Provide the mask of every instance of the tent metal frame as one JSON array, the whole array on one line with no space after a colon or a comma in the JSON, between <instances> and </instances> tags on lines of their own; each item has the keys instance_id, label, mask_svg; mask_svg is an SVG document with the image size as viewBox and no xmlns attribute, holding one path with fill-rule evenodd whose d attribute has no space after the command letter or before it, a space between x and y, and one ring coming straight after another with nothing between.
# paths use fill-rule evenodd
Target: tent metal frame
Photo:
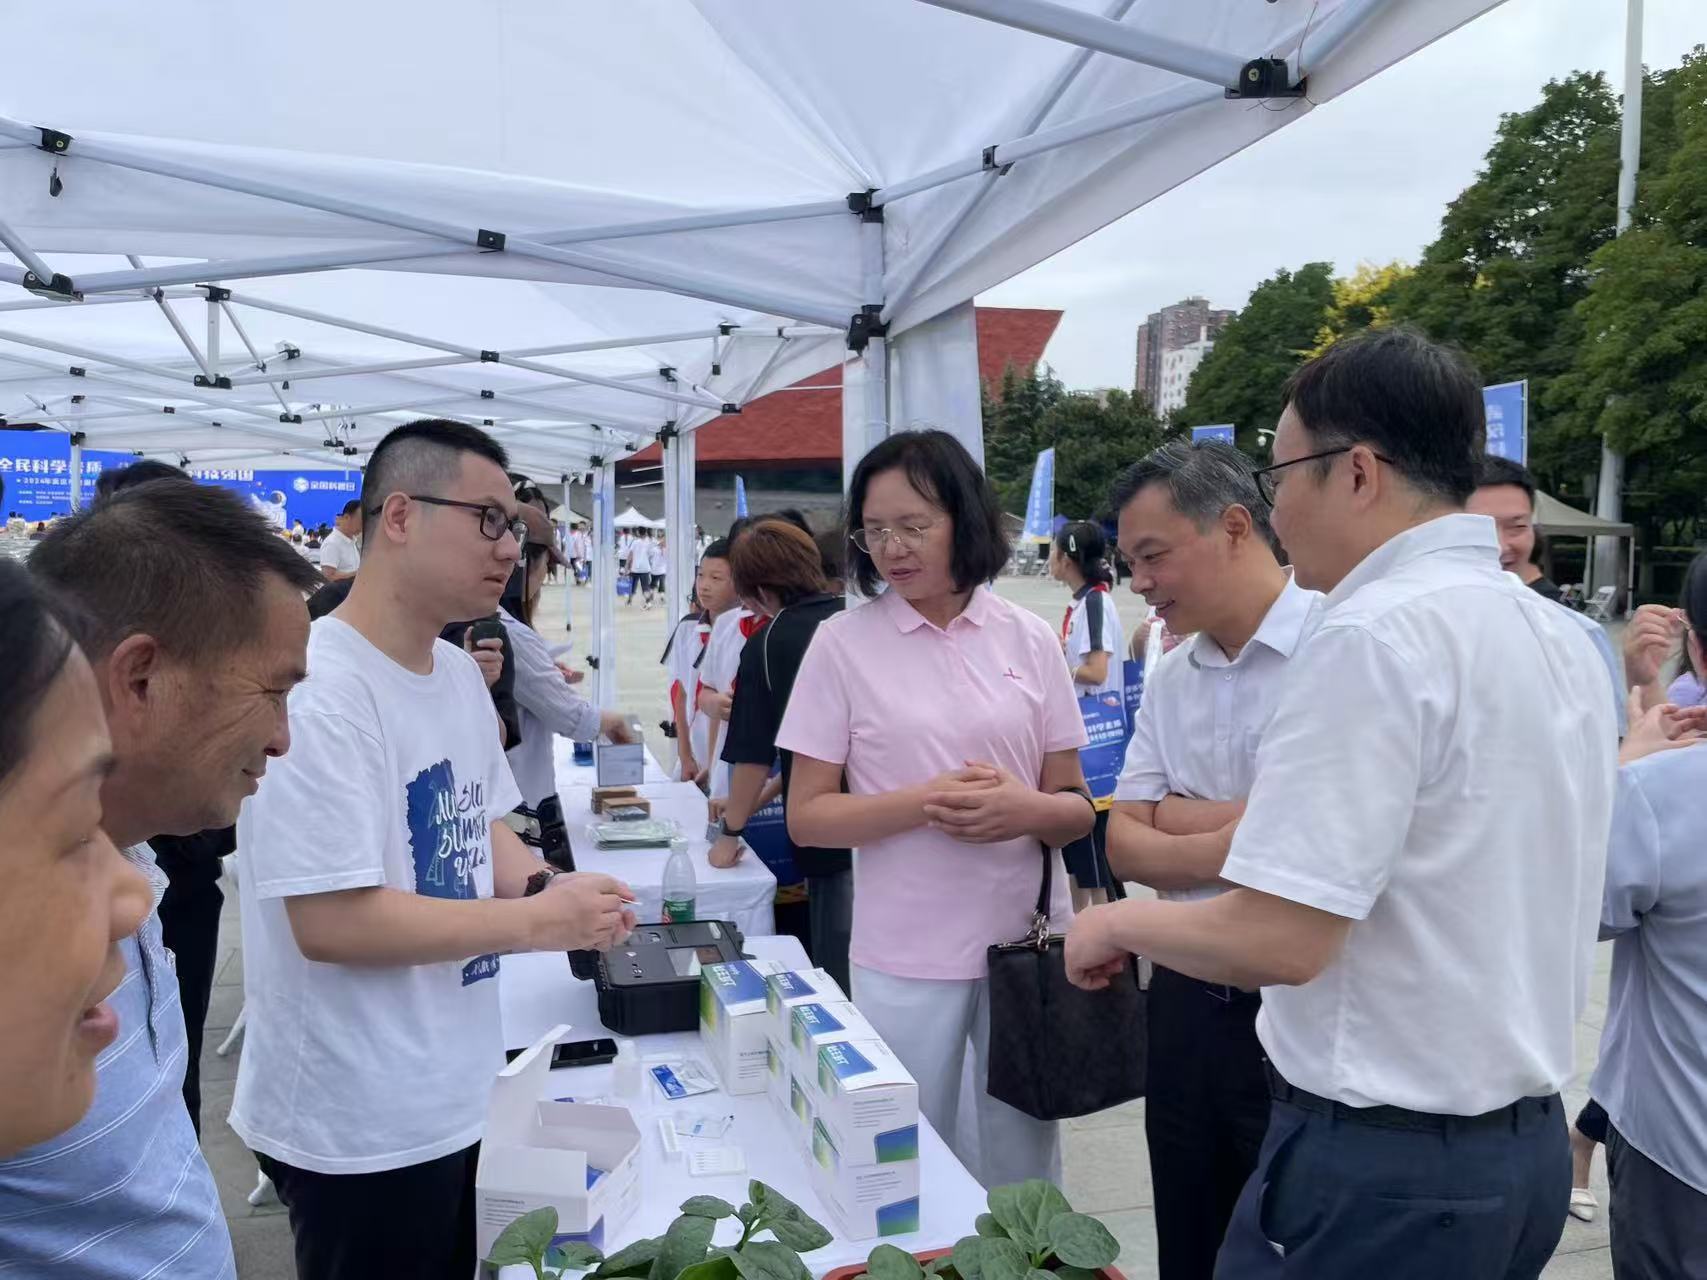
<instances>
[{"instance_id":1,"label":"tent metal frame","mask_svg":"<svg viewBox=\"0 0 1707 1280\"><path fill-rule=\"evenodd\" d=\"M542 232L473 227L150 155L117 141L82 138L0 116L0 151L27 147L315 211L409 236L302 252L146 268L133 256L128 270L59 275L11 228L0 224L0 241L23 265L0 264L0 280L40 294L40 300L0 303L1 310L153 300L200 371L194 374L1 329L0 340L97 363L69 370L114 393L83 400L117 404L140 420L172 414L187 428L230 430L237 448L276 440L293 455L344 459L289 428L336 419L377 418L477 398L494 404L482 423L516 447L560 448L563 460L582 459L593 486L591 518L599 563L612 563L617 456L654 434L661 444L672 585L684 592L694 564L695 429L718 413L737 410L759 393L795 337L846 335L842 385L844 481L864 451L890 432L894 362L905 357L888 330L1014 164L1232 98L1298 97L1304 81L1392 0L1348 0L1318 24L1306 23L1268 48L1240 54L1162 37L1125 22L1134 0L1110 0L1098 15L1043 0L918 0L975 19L1065 42L1073 51L997 142L936 169L838 200L671 216ZM592 283L659 290L791 321L773 330L724 323L711 330L502 351L470 347L232 292L229 282L360 267L412 266L475 253L506 253L586 274ZM612 241L815 218L847 218L860 266L858 298L801 297L669 267L623 261L594 251ZM671 370L625 380L538 361L540 357L708 340L712 346L708 384L719 384L736 342L771 341L753 376L741 375L739 391L678 383ZM322 358L291 371L295 348L281 362L260 354L237 319L243 305L396 342L430 354L346 365ZM1067 122L1049 123L1074 81L1097 52L1183 76L1185 81ZM973 178L940 224L901 262L889 260L883 223L886 205ZM295 383L379 373L422 388L421 398L307 411L285 394ZM594 594L594 699L603 708L616 703L614 576L606 572ZM591 385L669 407L664 420L579 414L538 397ZM473 390L426 372L471 363L501 363L539 376L541 385ZM207 339L200 350L170 302L200 298L207 308ZM269 385L281 413L219 400L221 391ZM84 437L74 424L114 415L40 414L72 431L74 466ZM224 319L241 340L249 359L226 365L221 354ZM7 357L61 375L67 368L44 359ZM571 466L558 472L567 496ZM179 393L187 375L195 394Z\"/></svg>"}]
</instances>

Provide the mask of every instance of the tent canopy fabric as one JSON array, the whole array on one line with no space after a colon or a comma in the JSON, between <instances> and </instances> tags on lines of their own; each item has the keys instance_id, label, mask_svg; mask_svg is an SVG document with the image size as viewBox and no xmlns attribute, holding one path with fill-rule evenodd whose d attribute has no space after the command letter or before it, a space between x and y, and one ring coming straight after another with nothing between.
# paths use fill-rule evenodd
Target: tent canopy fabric
<instances>
[{"instance_id":1,"label":"tent canopy fabric","mask_svg":"<svg viewBox=\"0 0 1707 1280\"><path fill-rule=\"evenodd\" d=\"M1143 0L608 0L419 0L410 6L301 0L287 21L244 5L218 14L219 57L185 62L184 33L208 29L203 0L81 4L74 58L15 58L0 97L0 280L32 289L0 300L0 414L82 433L90 446L176 452L207 462L278 452L335 463L362 456L390 424L431 413L489 423L524 468L544 476L602 465L661 434L681 433L867 347L896 344L911 377L952 341L937 319L1494 6L1499 0L1275 0L1270 4L1172 5ZM7 17L14 48L63 49L69 33L54 6L26 6ZM914 422L905 376L888 383L881 363L849 396L875 395L868 420ZM958 428L976 432L976 394L957 389ZM1262 99L1227 96L1271 81L1285 93Z\"/></svg>"},{"instance_id":2,"label":"tent canopy fabric","mask_svg":"<svg viewBox=\"0 0 1707 1280\"><path fill-rule=\"evenodd\" d=\"M1551 536L1576 537L1634 537L1634 526L1628 523L1616 522L1578 510L1539 490L1535 494L1535 527L1539 532Z\"/></svg>"},{"instance_id":3,"label":"tent canopy fabric","mask_svg":"<svg viewBox=\"0 0 1707 1280\"><path fill-rule=\"evenodd\" d=\"M651 519L640 513L634 506L630 506L613 519L613 527L619 530L656 530L664 527L664 522Z\"/></svg>"}]
</instances>

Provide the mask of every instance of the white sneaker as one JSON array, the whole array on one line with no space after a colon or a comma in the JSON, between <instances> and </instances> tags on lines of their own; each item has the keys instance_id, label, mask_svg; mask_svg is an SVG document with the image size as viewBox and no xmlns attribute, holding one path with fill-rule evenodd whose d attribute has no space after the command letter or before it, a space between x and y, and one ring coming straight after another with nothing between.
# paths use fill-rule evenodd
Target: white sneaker
<instances>
[{"instance_id":1,"label":"white sneaker","mask_svg":"<svg viewBox=\"0 0 1707 1280\"><path fill-rule=\"evenodd\" d=\"M1598 1200L1591 1189L1583 1187L1574 1187L1571 1192L1568 1210L1571 1216L1586 1223L1593 1223L1598 1209Z\"/></svg>"}]
</instances>

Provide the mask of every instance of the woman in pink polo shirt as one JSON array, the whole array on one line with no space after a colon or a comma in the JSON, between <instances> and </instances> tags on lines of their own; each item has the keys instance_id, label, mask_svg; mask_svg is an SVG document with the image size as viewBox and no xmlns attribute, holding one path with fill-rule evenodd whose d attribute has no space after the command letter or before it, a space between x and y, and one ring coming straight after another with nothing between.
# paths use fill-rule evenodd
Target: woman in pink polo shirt
<instances>
[{"instance_id":1,"label":"woman in pink polo shirt","mask_svg":"<svg viewBox=\"0 0 1707 1280\"><path fill-rule=\"evenodd\" d=\"M821 623L802 664L777 742L795 755L788 814L791 837L804 846L857 848L850 960L854 1002L915 1075L925 1115L987 1187L1057 1172L1056 1130L986 1095L989 1020L986 947L1025 935L1037 895L1043 854L1087 834L1094 823L1077 752L1087 739L1058 640L1047 623L986 589L1010 554L996 495L965 448L943 431L893 435L862 458L849 491L850 570L868 604ZM959 1150L956 1121L967 1045L977 1057L977 1153ZM1053 914L1058 923L1070 917L1065 874L1055 858Z\"/></svg>"}]
</instances>

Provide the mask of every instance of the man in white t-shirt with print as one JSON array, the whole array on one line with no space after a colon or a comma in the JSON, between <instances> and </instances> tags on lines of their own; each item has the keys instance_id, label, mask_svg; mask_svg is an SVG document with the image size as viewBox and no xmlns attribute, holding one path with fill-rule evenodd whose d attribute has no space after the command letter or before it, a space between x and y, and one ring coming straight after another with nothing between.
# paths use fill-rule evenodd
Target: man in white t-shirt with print
<instances>
[{"instance_id":1,"label":"man in white t-shirt with print","mask_svg":"<svg viewBox=\"0 0 1707 1280\"><path fill-rule=\"evenodd\" d=\"M1320 623L1324 597L1296 585L1277 559L1268 512L1245 456L1228 443L1169 443L1130 468L1116 484L1111 505L1118 512L1120 545L1132 569L1131 588L1159 609L1168 626L1192 637L1158 660L1145 682L1109 825L1108 860L1119 877L1154 887L1161 898L1185 901L1214 897L1227 889L1219 875L1253 781L1257 748L1275 710L1294 656ZM1210 1280L1237 1198L1255 1166L1268 1123L1269 1089L1256 1025L1261 993L1222 983L1205 982L1157 963L1149 991L1145 1128L1153 1185L1160 1280Z\"/></svg>"},{"instance_id":2,"label":"man in white t-shirt with print","mask_svg":"<svg viewBox=\"0 0 1707 1280\"><path fill-rule=\"evenodd\" d=\"M497 718L479 669L465 652L437 638L448 622L492 614L518 557L520 521L503 450L481 431L457 422L425 420L394 429L376 448L365 471L366 561L345 603L311 628L306 680L291 699L293 752L274 766L240 818L247 1035L230 1121L272 1179L290 1213L298 1275L319 1280L396 1275L464 1280L475 1271L473 1182L488 1093L504 1060L496 977L503 952L610 947L633 927L627 887L604 875L554 875L500 820L520 798L499 738Z\"/></svg>"},{"instance_id":3,"label":"man in white t-shirt with print","mask_svg":"<svg viewBox=\"0 0 1707 1280\"><path fill-rule=\"evenodd\" d=\"M1575 1033L1593 967L1616 770L1616 726L1594 645L1560 609L1502 572L1494 522L1464 513L1485 441L1481 378L1461 355L1400 327L1344 338L1292 375L1268 465L1256 477L1301 586L1327 592L1322 624L1291 661L1281 698L1258 747L1254 783L1219 876L1236 888L1203 902L1130 901L1092 909L1077 918L1065 946L1068 976L1094 989L1136 953L1204 981L1265 988L1256 1030L1269 1059L1273 1107L1258 1166L1242 1192L1217 1261L1216 1280L1409 1276L1536 1280L1558 1243L1568 1209L1570 1165L1560 1090L1572 1077Z\"/></svg>"},{"instance_id":4,"label":"man in white t-shirt with print","mask_svg":"<svg viewBox=\"0 0 1707 1280\"><path fill-rule=\"evenodd\" d=\"M334 521L334 530L321 543L319 564L322 574L328 582L336 583L354 577L360 564L361 554L358 542L362 528L361 502L358 498L347 503Z\"/></svg>"}]
</instances>

